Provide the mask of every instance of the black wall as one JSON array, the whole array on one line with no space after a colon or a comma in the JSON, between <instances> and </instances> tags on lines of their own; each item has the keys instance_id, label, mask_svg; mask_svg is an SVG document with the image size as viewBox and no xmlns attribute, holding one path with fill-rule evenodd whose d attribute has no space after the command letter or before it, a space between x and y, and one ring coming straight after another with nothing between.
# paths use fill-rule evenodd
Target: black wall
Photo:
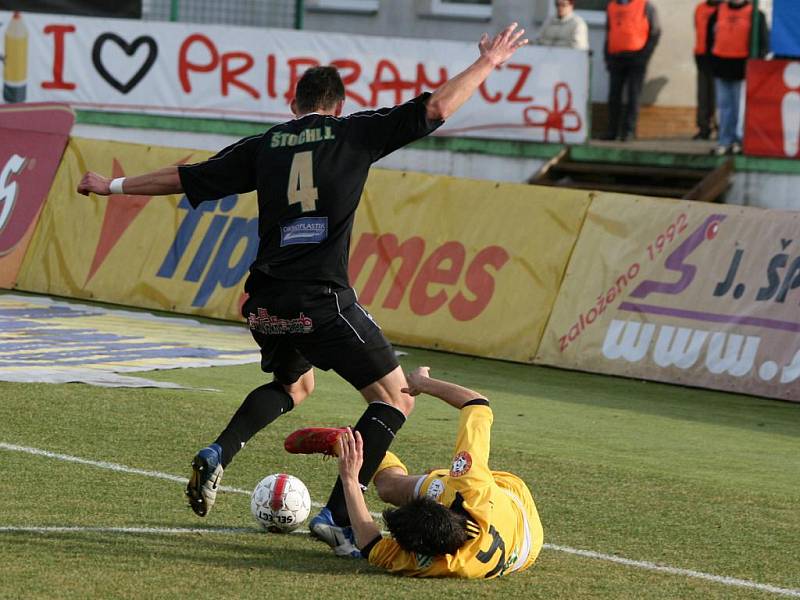
<instances>
[{"instance_id":1,"label":"black wall","mask_svg":"<svg viewBox=\"0 0 800 600\"><path fill-rule=\"evenodd\" d=\"M110 2L106 0L0 0L0 10L17 10L25 12L32 12L65 14L98 17L114 17L141 18L141 0L114 0Z\"/></svg>"}]
</instances>

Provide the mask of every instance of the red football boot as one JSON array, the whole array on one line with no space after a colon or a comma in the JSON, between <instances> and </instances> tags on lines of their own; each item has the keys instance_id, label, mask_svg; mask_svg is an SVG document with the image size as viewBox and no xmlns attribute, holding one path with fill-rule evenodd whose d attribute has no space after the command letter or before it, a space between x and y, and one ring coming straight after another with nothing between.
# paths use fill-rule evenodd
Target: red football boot
<instances>
[{"instance_id":1,"label":"red football boot","mask_svg":"<svg viewBox=\"0 0 800 600\"><path fill-rule=\"evenodd\" d=\"M323 427L313 427L298 430L292 433L285 439L284 446L287 452L298 454L312 454L319 453L328 456L338 456L338 440L340 435L347 431L347 428Z\"/></svg>"}]
</instances>

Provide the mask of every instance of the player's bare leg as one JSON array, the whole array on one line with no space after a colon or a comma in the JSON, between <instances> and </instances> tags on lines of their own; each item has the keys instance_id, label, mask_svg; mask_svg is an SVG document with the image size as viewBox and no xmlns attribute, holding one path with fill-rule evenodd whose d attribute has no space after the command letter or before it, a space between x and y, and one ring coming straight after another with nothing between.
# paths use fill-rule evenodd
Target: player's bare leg
<instances>
[{"instance_id":1,"label":"player's bare leg","mask_svg":"<svg viewBox=\"0 0 800 600\"><path fill-rule=\"evenodd\" d=\"M416 497L417 487L424 476L409 475L407 467L393 452L387 451L383 459L377 469L373 478L373 482L380 497L383 501L397 506L401 506L408 503Z\"/></svg>"},{"instance_id":2,"label":"player's bare leg","mask_svg":"<svg viewBox=\"0 0 800 600\"><path fill-rule=\"evenodd\" d=\"M287 385L283 384L284 389L292 398L295 407L302 403L314 390L315 386L315 381L313 369L311 369L303 374L296 382Z\"/></svg>"},{"instance_id":3,"label":"player's bare leg","mask_svg":"<svg viewBox=\"0 0 800 600\"><path fill-rule=\"evenodd\" d=\"M377 381L360 390L359 391L368 403L377 402L381 402L392 406L401 412L407 417L414 408L414 398L401 390L408 386L402 367L398 366L392 371Z\"/></svg>"},{"instance_id":4,"label":"player's bare leg","mask_svg":"<svg viewBox=\"0 0 800 600\"><path fill-rule=\"evenodd\" d=\"M379 496L384 502L397 506L401 506L410 502L415 497L414 493L421 476L416 476L408 475L406 469L399 467L390 467L377 472L372 480L374 484Z\"/></svg>"}]
</instances>

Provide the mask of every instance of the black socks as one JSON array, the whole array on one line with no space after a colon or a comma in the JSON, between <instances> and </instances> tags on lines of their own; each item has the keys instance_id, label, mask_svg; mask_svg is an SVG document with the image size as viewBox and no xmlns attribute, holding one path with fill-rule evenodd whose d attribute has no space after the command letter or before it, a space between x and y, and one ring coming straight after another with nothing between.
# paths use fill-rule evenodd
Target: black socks
<instances>
[{"instance_id":1,"label":"black socks","mask_svg":"<svg viewBox=\"0 0 800 600\"><path fill-rule=\"evenodd\" d=\"M396 434L405 422L406 418L402 412L390 405L380 402L370 403L353 430L360 432L363 440L363 448L364 458L362 467L359 473L359 481L364 487L368 484L380 463L383 459ZM338 478L326 505L331 512L335 523L340 526L346 526L350 524L344 497L343 487L340 478Z\"/></svg>"},{"instance_id":2,"label":"black socks","mask_svg":"<svg viewBox=\"0 0 800 600\"><path fill-rule=\"evenodd\" d=\"M274 381L257 388L249 394L232 418L228 425L215 441L222 449L222 465L225 469L238 451L258 432L283 414L291 410L294 406L292 398L278 381Z\"/></svg>"},{"instance_id":3,"label":"black socks","mask_svg":"<svg viewBox=\"0 0 800 600\"><path fill-rule=\"evenodd\" d=\"M253 436L283 414L290 411L294 406L292 398L276 380L254 390L247 396L224 430L215 441L222 449L222 467L227 468L233 458ZM368 484L406 418L402 412L390 405L380 402L374 402L369 404L353 430L360 432L364 443L364 460L359 475L359 481L364 487ZM341 481L338 477L327 504L336 525L345 526L350 525Z\"/></svg>"}]
</instances>

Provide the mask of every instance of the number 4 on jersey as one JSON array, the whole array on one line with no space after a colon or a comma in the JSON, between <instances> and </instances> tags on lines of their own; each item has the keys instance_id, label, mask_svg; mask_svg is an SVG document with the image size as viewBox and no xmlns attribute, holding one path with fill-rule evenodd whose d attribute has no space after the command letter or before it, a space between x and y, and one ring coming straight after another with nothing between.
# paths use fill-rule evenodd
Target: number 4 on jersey
<instances>
[{"instance_id":1,"label":"number 4 on jersey","mask_svg":"<svg viewBox=\"0 0 800 600\"><path fill-rule=\"evenodd\" d=\"M300 203L302 208L302 212L307 212L316 210L316 201L318 198L318 191L314 184L312 151L298 152L293 158L290 170L287 194L289 205Z\"/></svg>"}]
</instances>

